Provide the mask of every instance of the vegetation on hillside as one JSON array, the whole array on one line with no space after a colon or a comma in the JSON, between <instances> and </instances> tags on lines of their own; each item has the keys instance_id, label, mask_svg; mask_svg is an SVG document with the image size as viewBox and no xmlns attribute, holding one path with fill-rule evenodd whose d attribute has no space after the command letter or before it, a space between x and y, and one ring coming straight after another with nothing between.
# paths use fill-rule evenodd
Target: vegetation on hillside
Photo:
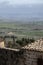
<instances>
[{"instance_id":1,"label":"vegetation on hillside","mask_svg":"<svg viewBox=\"0 0 43 65\"><path fill-rule=\"evenodd\" d=\"M15 48L16 45L17 47L16 48L22 47L28 44L34 43L35 41L35 39L31 38L33 39L25 38L21 38L23 39L18 39L14 42L16 43L11 43L11 41L8 42L7 47L10 48Z\"/></svg>"}]
</instances>

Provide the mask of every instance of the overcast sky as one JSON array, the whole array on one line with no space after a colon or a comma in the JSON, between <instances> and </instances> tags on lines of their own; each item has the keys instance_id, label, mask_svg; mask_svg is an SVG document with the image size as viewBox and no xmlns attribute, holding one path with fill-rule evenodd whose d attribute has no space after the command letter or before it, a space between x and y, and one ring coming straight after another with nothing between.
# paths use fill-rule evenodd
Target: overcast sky
<instances>
[{"instance_id":1,"label":"overcast sky","mask_svg":"<svg viewBox=\"0 0 43 65\"><path fill-rule=\"evenodd\" d=\"M23 4L43 4L43 0L0 0L0 4L2 2L7 2L11 4L15 4L13 5L18 4L20 4L18 5Z\"/></svg>"},{"instance_id":2,"label":"overcast sky","mask_svg":"<svg viewBox=\"0 0 43 65\"><path fill-rule=\"evenodd\" d=\"M20 17L22 18L25 17L23 18L28 17L26 18L30 17L30 18L34 17L38 18L36 17L41 18L43 18L43 4L43 0L0 0L0 17L6 17L10 18L11 16L11 18L16 17L14 18L18 17L19 18ZM26 3L26 7L25 5ZM41 3L42 5L40 5ZM28 5L27 6L27 4L28 4ZM34 4L35 4L35 5L34 6ZM37 4L38 4L38 5L37 6ZM23 6L22 7L22 5L23 5ZM32 5L33 5L33 6L32 7ZM13 6L14 6L14 7L13 8ZM18 7L15 7L16 6Z\"/></svg>"}]
</instances>

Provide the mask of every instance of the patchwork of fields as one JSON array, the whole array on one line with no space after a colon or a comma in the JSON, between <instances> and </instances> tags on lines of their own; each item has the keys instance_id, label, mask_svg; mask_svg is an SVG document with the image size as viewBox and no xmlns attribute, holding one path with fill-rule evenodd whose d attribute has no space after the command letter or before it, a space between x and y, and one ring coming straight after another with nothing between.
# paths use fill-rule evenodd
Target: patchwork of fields
<instances>
[{"instance_id":1,"label":"patchwork of fields","mask_svg":"<svg viewBox=\"0 0 43 65\"><path fill-rule=\"evenodd\" d=\"M13 32L13 34L18 36L19 38L23 37L27 37L38 38L43 37L43 21L39 22L29 22L25 23L15 22L0 22L0 37L2 34L2 36L8 33L9 32Z\"/></svg>"}]
</instances>

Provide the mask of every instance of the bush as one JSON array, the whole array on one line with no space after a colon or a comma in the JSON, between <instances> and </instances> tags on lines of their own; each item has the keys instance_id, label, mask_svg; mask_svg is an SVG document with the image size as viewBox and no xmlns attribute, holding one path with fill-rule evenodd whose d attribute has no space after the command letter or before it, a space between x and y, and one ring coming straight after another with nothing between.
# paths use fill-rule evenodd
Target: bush
<instances>
[{"instance_id":1,"label":"bush","mask_svg":"<svg viewBox=\"0 0 43 65\"><path fill-rule=\"evenodd\" d=\"M20 40L18 40L15 42L22 46L22 41Z\"/></svg>"},{"instance_id":2,"label":"bush","mask_svg":"<svg viewBox=\"0 0 43 65\"><path fill-rule=\"evenodd\" d=\"M35 39L33 37L31 40L30 38L30 43L34 43L35 41Z\"/></svg>"},{"instance_id":3,"label":"bush","mask_svg":"<svg viewBox=\"0 0 43 65\"><path fill-rule=\"evenodd\" d=\"M17 43L21 46L24 46L30 43L36 42L35 41L33 37L32 39L26 38L22 38L21 40L17 40L16 43Z\"/></svg>"}]
</instances>

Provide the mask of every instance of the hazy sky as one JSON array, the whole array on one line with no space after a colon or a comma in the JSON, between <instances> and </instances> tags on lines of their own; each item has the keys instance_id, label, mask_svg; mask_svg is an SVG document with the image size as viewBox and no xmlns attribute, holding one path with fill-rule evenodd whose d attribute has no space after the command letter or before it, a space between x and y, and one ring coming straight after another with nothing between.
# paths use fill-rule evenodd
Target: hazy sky
<instances>
[{"instance_id":1,"label":"hazy sky","mask_svg":"<svg viewBox=\"0 0 43 65\"><path fill-rule=\"evenodd\" d=\"M0 17L4 17L8 18L6 17L11 18L9 17L14 18L12 17L18 18L16 17L20 18L18 17L24 18L22 17L27 18L25 17L30 18L34 17L38 18L36 17L41 18L43 18L43 0L0 0ZM13 8L13 6L14 6L14 7Z\"/></svg>"},{"instance_id":2,"label":"hazy sky","mask_svg":"<svg viewBox=\"0 0 43 65\"><path fill-rule=\"evenodd\" d=\"M11 4L39 4L43 3L43 0L0 0L0 4L2 2L9 2Z\"/></svg>"}]
</instances>

